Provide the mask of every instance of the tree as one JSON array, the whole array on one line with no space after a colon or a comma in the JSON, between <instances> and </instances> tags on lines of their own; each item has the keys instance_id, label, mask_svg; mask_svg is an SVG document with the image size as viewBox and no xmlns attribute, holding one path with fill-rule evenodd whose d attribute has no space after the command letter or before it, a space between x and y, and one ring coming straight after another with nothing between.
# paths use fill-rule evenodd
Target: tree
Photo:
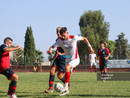
<instances>
[{"instance_id":1,"label":"tree","mask_svg":"<svg viewBox=\"0 0 130 98\"><path fill-rule=\"evenodd\" d=\"M83 36L87 38L91 44L97 54L97 51L100 46L100 43L99 43L101 40L108 41L109 27L109 23L105 21L104 20L104 16L100 10L96 11L94 11L88 10L90 11L85 11L83 15L80 18L79 24L81 33L81 36ZM86 45L84 44L86 43L80 42L78 44L79 51L79 55L83 57L84 57L84 56L89 54L89 51Z\"/></svg>"},{"instance_id":2,"label":"tree","mask_svg":"<svg viewBox=\"0 0 130 98\"><path fill-rule=\"evenodd\" d=\"M34 52L36 52L35 48L35 44L32 30L31 25L29 28L28 26L26 32L25 36L24 49L25 52L24 53L26 64L27 65L33 65L34 60L35 62L36 53Z\"/></svg>"},{"instance_id":3,"label":"tree","mask_svg":"<svg viewBox=\"0 0 130 98\"><path fill-rule=\"evenodd\" d=\"M129 55L128 59L130 59L130 44L128 44L128 47Z\"/></svg>"},{"instance_id":4,"label":"tree","mask_svg":"<svg viewBox=\"0 0 130 98\"><path fill-rule=\"evenodd\" d=\"M121 34L118 35L118 39L116 40L115 41L116 45L115 43L116 49L114 52L114 58L117 59L127 59L129 55L128 46L128 40L124 38L125 36L125 35L122 31Z\"/></svg>"},{"instance_id":5,"label":"tree","mask_svg":"<svg viewBox=\"0 0 130 98\"><path fill-rule=\"evenodd\" d=\"M48 60L53 58L56 52L55 49L54 51L53 49L51 54L49 54L48 59ZM52 61L51 62L52 64Z\"/></svg>"},{"instance_id":6,"label":"tree","mask_svg":"<svg viewBox=\"0 0 130 98\"><path fill-rule=\"evenodd\" d=\"M116 48L115 43L115 41L110 40L106 42L106 46L104 47L107 47L111 55L110 59L113 59L114 52Z\"/></svg>"},{"instance_id":7,"label":"tree","mask_svg":"<svg viewBox=\"0 0 130 98\"><path fill-rule=\"evenodd\" d=\"M24 65L24 53L23 55L24 51L22 50L16 50L11 52L12 55L11 60L11 64L14 65Z\"/></svg>"},{"instance_id":8,"label":"tree","mask_svg":"<svg viewBox=\"0 0 130 98\"><path fill-rule=\"evenodd\" d=\"M43 53L43 52L39 50L36 50L36 56L38 65L40 65L44 62L43 58L44 60Z\"/></svg>"}]
</instances>

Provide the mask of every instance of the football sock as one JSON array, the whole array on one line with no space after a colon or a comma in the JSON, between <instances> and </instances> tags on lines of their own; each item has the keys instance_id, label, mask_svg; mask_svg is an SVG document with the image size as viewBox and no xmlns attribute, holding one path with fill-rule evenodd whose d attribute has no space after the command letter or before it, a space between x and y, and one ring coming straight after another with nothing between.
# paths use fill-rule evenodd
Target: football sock
<instances>
[{"instance_id":1,"label":"football sock","mask_svg":"<svg viewBox=\"0 0 130 98\"><path fill-rule=\"evenodd\" d=\"M97 68L95 68L95 73L97 70Z\"/></svg>"},{"instance_id":2,"label":"football sock","mask_svg":"<svg viewBox=\"0 0 130 98\"><path fill-rule=\"evenodd\" d=\"M49 89L53 89L54 77L54 75L50 75L49 84Z\"/></svg>"},{"instance_id":3,"label":"football sock","mask_svg":"<svg viewBox=\"0 0 130 98\"><path fill-rule=\"evenodd\" d=\"M68 84L70 80L70 77L71 73L70 72L66 72L65 75L65 87L69 88L68 87Z\"/></svg>"},{"instance_id":4,"label":"football sock","mask_svg":"<svg viewBox=\"0 0 130 98\"><path fill-rule=\"evenodd\" d=\"M16 86L17 82L13 80L12 82L11 80L11 84L10 82L9 87L8 94L11 95L15 94Z\"/></svg>"},{"instance_id":5,"label":"football sock","mask_svg":"<svg viewBox=\"0 0 130 98\"><path fill-rule=\"evenodd\" d=\"M92 72L92 68L90 68L90 72Z\"/></svg>"},{"instance_id":6,"label":"football sock","mask_svg":"<svg viewBox=\"0 0 130 98\"><path fill-rule=\"evenodd\" d=\"M11 95L11 83L10 81L8 91L8 95Z\"/></svg>"}]
</instances>

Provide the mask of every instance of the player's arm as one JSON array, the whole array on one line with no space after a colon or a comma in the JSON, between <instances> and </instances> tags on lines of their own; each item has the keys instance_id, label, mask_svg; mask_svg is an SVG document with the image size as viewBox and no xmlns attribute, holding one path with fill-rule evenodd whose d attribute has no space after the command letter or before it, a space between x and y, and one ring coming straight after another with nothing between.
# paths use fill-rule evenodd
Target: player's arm
<instances>
[{"instance_id":1,"label":"player's arm","mask_svg":"<svg viewBox=\"0 0 130 98\"><path fill-rule=\"evenodd\" d=\"M110 52L106 58L105 56L105 60L108 60L110 56Z\"/></svg>"},{"instance_id":2,"label":"player's arm","mask_svg":"<svg viewBox=\"0 0 130 98\"><path fill-rule=\"evenodd\" d=\"M89 58L89 62L91 62L90 56Z\"/></svg>"},{"instance_id":3,"label":"player's arm","mask_svg":"<svg viewBox=\"0 0 130 98\"><path fill-rule=\"evenodd\" d=\"M62 53L57 50L57 54L60 55L65 55L65 53Z\"/></svg>"},{"instance_id":4,"label":"player's arm","mask_svg":"<svg viewBox=\"0 0 130 98\"><path fill-rule=\"evenodd\" d=\"M82 39L88 46L91 52L92 51L93 51L92 47L89 42L87 38L83 37L82 38Z\"/></svg>"},{"instance_id":5,"label":"player's arm","mask_svg":"<svg viewBox=\"0 0 130 98\"><path fill-rule=\"evenodd\" d=\"M51 46L47 52L47 54L51 54L53 49L55 48L54 44L53 46Z\"/></svg>"},{"instance_id":6,"label":"player's arm","mask_svg":"<svg viewBox=\"0 0 130 98\"><path fill-rule=\"evenodd\" d=\"M14 48L7 48L9 47L2 49L6 52L10 52L18 49L22 49L20 48L22 47L18 46Z\"/></svg>"},{"instance_id":7,"label":"player's arm","mask_svg":"<svg viewBox=\"0 0 130 98\"><path fill-rule=\"evenodd\" d=\"M56 51L56 52L53 58L49 60L55 60L58 55L65 55L65 53L62 53L57 50Z\"/></svg>"},{"instance_id":8,"label":"player's arm","mask_svg":"<svg viewBox=\"0 0 130 98\"><path fill-rule=\"evenodd\" d=\"M57 43L55 43L51 46L47 52L47 54L51 54L53 49L57 46L59 45L59 41L59 40L55 42Z\"/></svg>"},{"instance_id":9,"label":"player's arm","mask_svg":"<svg viewBox=\"0 0 130 98\"><path fill-rule=\"evenodd\" d=\"M95 62L97 62L97 55L95 58Z\"/></svg>"},{"instance_id":10,"label":"player's arm","mask_svg":"<svg viewBox=\"0 0 130 98\"><path fill-rule=\"evenodd\" d=\"M88 58L89 62L91 62L90 54Z\"/></svg>"},{"instance_id":11,"label":"player's arm","mask_svg":"<svg viewBox=\"0 0 130 98\"><path fill-rule=\"evenodd\" d=\"M55 60L58 55L56 51L54 56L53 56L54 57L49 59L49 61ZM57 50L56 50L57 51Z\"/></svg>"}]
</instances>

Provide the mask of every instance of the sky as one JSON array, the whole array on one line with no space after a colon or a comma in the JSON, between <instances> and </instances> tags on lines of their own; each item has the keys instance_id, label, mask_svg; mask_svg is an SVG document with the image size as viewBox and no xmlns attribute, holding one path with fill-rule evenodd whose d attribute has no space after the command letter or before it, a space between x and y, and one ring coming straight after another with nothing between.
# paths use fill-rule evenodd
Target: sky
<instances>
[{"instance_id":1,"label":"sky","mask_svg":"<svg viewBox=\"0 0 130 98\"><path fill-rule=\"evenodd\" d=\"M116 40L118 35L122 32L126 33L125 34L125 38L127 38L129 43L130 43L130 29L129 25L130 21L130 0L0 0L0 44L2 44L5 37L9 37L13 38L15 44L19 45L22 47L24 47L25 36L26 30L28 26L31 26L33 31L33 35L35 40L36 49L39 49L44 52L44 55L47 59L47 55L46 52L49 48L55 41L56 37L57 39L56 32L56 27L61 26L66 26L68 29L69 34L74 35L80 34L79 21L80 17L85 11L92 10L101 10L103 15L105 16L105 21L110 23L109 40Z\"/></svg>"}]
</instances>

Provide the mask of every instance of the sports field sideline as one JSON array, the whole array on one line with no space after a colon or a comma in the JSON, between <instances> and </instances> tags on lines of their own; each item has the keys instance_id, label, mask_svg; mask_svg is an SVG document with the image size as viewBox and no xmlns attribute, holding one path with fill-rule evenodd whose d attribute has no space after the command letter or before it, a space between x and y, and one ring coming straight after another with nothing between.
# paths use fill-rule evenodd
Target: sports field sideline
<instances>
[{"instance_id":1,"label":"sports field sideline","mask_svg":"<svg viewBox=\"0 0 130 98\"><path fill-rule=\"evenodd\" d=\"M130 98L130 81L107 81L104 83L101 81L97 81L97 74L93 72L94 73L86 72L77 72L74 74L72 74L70 82L71 82L70 93L70 94L63 96L62 97L63 98L78 98L82 97L86 98ZM18 97L19 98L58 98L60 97L59 95L60 93L54 91L54 92L50 94L46 94L45 95L44 90L48 88L49 72L47 73L35 73L29 72L31 73L17 73L19 77L18 85L17 87L16 94ZM8 88L9 81L7 81L6 77L1 75L0 76L0 98L8 98L6 95ZM60 82L56 76L55 74L55 83Z\"/></svg>"}]
</instances>

